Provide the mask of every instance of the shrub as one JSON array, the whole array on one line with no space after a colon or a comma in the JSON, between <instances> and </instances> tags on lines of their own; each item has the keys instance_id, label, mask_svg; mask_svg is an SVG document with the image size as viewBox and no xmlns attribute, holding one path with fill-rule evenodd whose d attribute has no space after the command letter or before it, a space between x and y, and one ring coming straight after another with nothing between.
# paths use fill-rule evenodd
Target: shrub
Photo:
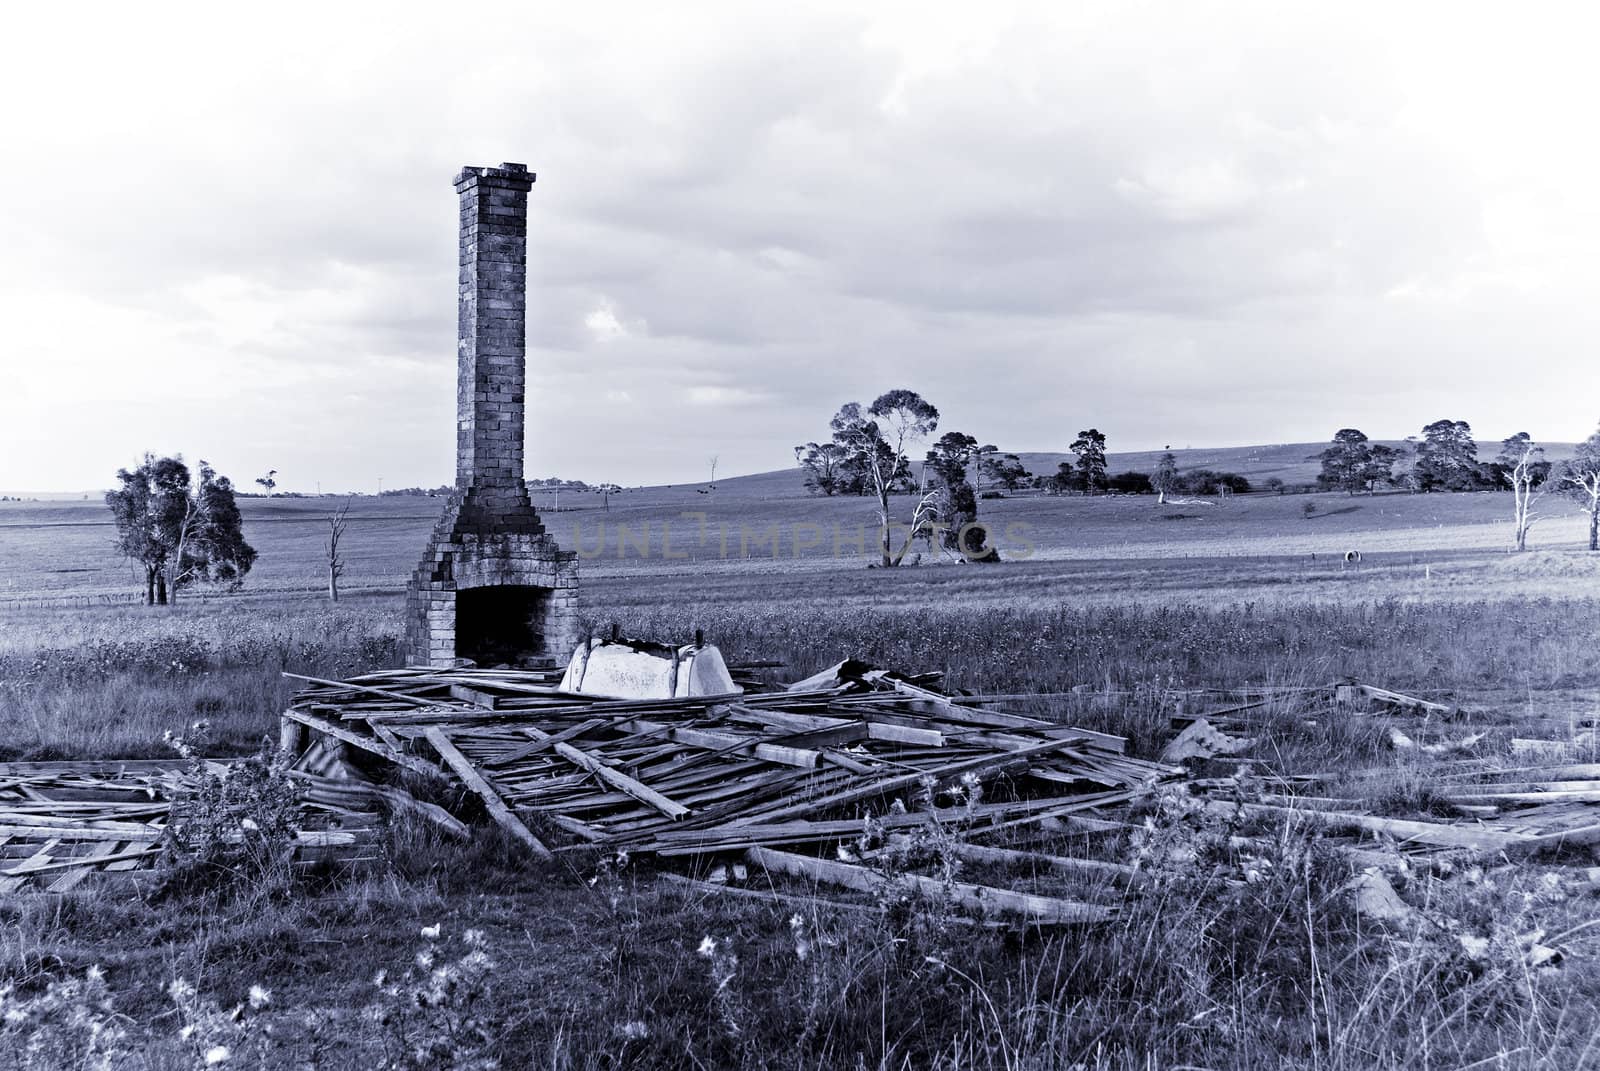
<instances>
[{"instance_id":1,"label":"shrub","mask_svg":"<svg viewBox=\"0 0 1600 1071\"><path fill-rule=\"evenodd\" d=\"M277 895L288 889L300 820L298 789L288 770L289 758L264 742L260 751L246 759L226 764L207 762L198 746L207 737L207 723L197 722L189 739L168 733L168 743L188 761L186 772L189 789L176 803L166 829L163 892L209 891Z\"/></svg>"}]
</instances>

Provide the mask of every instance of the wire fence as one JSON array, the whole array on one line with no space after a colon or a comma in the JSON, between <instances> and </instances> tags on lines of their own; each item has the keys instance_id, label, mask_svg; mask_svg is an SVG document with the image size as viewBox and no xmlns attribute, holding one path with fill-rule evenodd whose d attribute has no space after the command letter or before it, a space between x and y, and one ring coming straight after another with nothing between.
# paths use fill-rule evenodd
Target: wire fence
<instances>
[{"instance_id":1,"label":"wire fence","mask_svg":"<svg viewBox=\"0 0 1600 1071\"><path fill-rule=\"evenodd\" d=\"M141 591L119 592L75 592L21 596L0 597L0 609L11 610L91 608L142 605L145 594ZM326 585L306 585L232 591L185 591L178 598L179 603L266 598L328 598ZM387 584L355 586L340 585L340 598L369 595L396 595L404 592L405 584L396 582Z\"/></svg>"}]
</instances>

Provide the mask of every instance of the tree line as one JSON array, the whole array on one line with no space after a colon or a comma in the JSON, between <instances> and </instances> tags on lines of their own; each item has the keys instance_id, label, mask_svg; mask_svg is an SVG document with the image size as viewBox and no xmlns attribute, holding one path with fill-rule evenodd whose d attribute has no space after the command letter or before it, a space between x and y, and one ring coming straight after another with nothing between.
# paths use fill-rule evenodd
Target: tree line
<instances>
[{"instance_id":1,"label":"tree line","mask_svg":"<svg viewBox=\"0 0 1600 1071\"><path fill-rule=\"evenodd\" d=\"M880 529L879 560L883 567L898 566L918 541L972 563L996 561L999 557L978 514L978 500L1027 487L1054 494L1143 493L1222 493L1250 491L1249 482L1236 474L1202 469L1180 474L1173 454L1166 452L1155 474L1107 472L1107 435L1093 427L1080 432L1069 448L1077 460L1060 464L1054 474L1031 474L1018 457L963 431L946 430L926 449L919 474L913 467L913 450L939 430L939 410L916 392L902 388L885 392L871 403L847 402L829 420L830 438L797 445L793 453L807 489L821 496L857 495L875 498ZM897 494L912 498L908 518L898 522L892 500Z\"/></svg>"},{"instance_id":2,"label":"tree line","mask_svg":"<svg viewBox=\"0 0 1600 1071\"><path fill-rule=\"evenodd\" d=\"M1540 517L1534 507L1551 491L1577 501L1588 516L1588 550L1600 550L1600 428L1579 444L1573 457L1557 464L1546 458L1543 449L1528 432L1519 432L1503 440L1494 459L1483 461L1469 422L1442 418L1423 427L1421 438L1409 438L1405 449L1372 442L1360 429L1344 428L1335 433L1330 445L1312 459L1322 462L1317 484L1323 489L1372 494L1381 487L1402 488L1420 492L1511 491L1513 498L1514 543L1517 550L1526 550L1528 533ZM1397 468L1409 454L1413 460L1409 469Z\"/></svg>"},{"instance_id":3,"label":"tree line","mask_svg":"<svg viewBox=\"0 0 1600 1071\"><path fill-rule=\"evenodd\" d=\"M1068 448L1077 460L1060 463L1054 473L1034 474L1025 467L1017 453L1005 452L964 432L946 431L929 449L923 463L938 477L959 463L973 489L982 496L1028 488L1054 494L1245 493L1252 489L1249 481L1239 474L1200 468L1180 473L1171 451L1164 454L1155 473L1108 471L1107 436L1096 428L1082 430ZM881 415L902 412L907 405L920 412L924 425L915 430L929 436L937 426L937 410L913 391L899 390L885 393L868 406L853 402L843 405L830 422L831 438L797 445L793 451L807 489L818 495L874 495L883 487L893 494L912 494L919 490L919 481L899 428L912 426L897 418L894 436L875 435L873 427Z\"/></svg>"}]
</instances>

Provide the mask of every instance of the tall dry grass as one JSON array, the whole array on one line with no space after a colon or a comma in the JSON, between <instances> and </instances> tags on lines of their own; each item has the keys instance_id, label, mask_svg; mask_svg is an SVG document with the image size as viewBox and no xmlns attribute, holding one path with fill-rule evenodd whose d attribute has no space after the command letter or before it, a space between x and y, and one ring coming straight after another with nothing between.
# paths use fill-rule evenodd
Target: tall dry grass
<instances>
[{"instance_id":1,"label":"tall dry grass","mask_svg":"<svg viewBox=\"0 0 1600 1071\"><path fill-rule=\"evenodd\" d=\"M841 608L820 597L706 602L678 599L643 605L637 592L603 588L587 607L589 627L604 633L615 622L626 634L687 641L698 628L732 660L777 659L787 664L776 676L796 678L849 656L909 671L942 670L950 686L982 692L1065 691L1082 684L1095 690L1146 694L1196 687L1321 684L1348 676L1396 688L1450 692L1591 687L1600 684L1600 600L1520 599L1422 604L1394 600L1276 605L1077 607L1067 602L953 606L926 602ZM139 608L13 612L0 619L0 756L125 757L162 753L161 733L207 719L221 747L251 750L296 688L281 671L336 677L400 664L398 598L331 605L319 602L192 602L173 611Z\"/></svg>"}]
</instances>

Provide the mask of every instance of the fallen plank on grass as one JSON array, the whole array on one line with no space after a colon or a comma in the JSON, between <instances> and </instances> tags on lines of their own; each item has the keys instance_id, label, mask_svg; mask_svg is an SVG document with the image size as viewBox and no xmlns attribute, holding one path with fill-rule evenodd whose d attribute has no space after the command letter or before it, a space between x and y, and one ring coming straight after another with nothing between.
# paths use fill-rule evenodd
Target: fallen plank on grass
<instances>
[{"instance_id":1,"label":"fallen plank on grass","mask_svg":"<svg viewBox=\"0 0 1600 1071\"><path fill-rule=\"evenodd\" d=\"M1357 684L1356 688L1370 698L1398 707L1420 710L1432 714L1448 715L1455 713L1455 709L1447 705L1425 700L1412 696L1366 684Z\"/></svg>"},{"instance_id":2,"label":"fallen plank on grass","mask_svg":"<svg viewBox=\"0 0 1600 1071\"><path fill-rule=\"evenodd\" d=\"M696 891L719 896L761 900L768 902L784 903L800 907L858 911L876 911L875 905L784 893L776 890L741 887L699 880L670 872L664 872L657 876L663 880L686 891Z\"/></svg>"},{"instance_id":3,"label":"fallen plank on grass","mask_svg":"<svg viewBox=\"0 0 1600 1071\"><path fill-rule=\"evenodd\" d=\"M1394 836L1398 841L1488 851L1505 851L1535 838L1527 835L1445 824L1303 808L1213 800L1204 804L1208 811L1228 817L1240 816L1259 817L1296 817L1332 828L1357 829Z\"/></svg>"},{"instance_id":4,"label":"fallen plank on grass","mask_svg":"<svg viewBox=\"0 0 1600 1071\"><path fill-rule=\"evenodd\" d=\"M1108 906L1080 903L967 883L947 883L924 875L902 874L888 882L891 888L899 886L932 898L947 897L964 907L983 913L998 911L1021 916L1032 923L1087 923L1107 921L1115 915L1114 909ZM753 846L745 852L748 859L774 873L814 880L864 892L877 893L885 887L885 876L865 867Z\"/></svg>"},{"instance_id":5,"label":"fallen plank on grass","mask_svg":"<svg viewBox=\"0 0 1600 1071\"><path fill-rule=\"evenodd\" d=\"M436 727L429 727L424 732L425 737L440 756L471 790L481 797L489 814L495 821L528 847L539 859L552 859L552 853L539 839L506 805L499 795L478 773L472 765L453 744L443 730Z\"/></svg>"},{"instance_id":6,"label":"fallen plank on grass","mask_svg":"<svg viewBox=\"0 0 1600 1071\"><path fill-rule=\"evenodd\" d=\"M1126 883L1143 877L1134 867L1123 864L1043 853L957 842L952 849L957 857L971 862L1010 865L1026 865L1041 869L1109 879ZM898 846L909 845L909 838L902 834L894 834L888 840Z\"/></svg>"}]
</instances>

